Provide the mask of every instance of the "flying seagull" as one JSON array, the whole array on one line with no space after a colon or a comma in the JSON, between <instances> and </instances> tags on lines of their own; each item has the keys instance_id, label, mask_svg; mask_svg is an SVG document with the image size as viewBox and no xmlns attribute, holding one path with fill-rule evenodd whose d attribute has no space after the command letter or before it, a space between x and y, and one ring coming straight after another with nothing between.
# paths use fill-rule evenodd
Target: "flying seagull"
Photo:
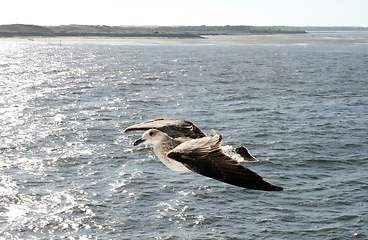
<instances>
[{"instance_id":1,"label":"flying seagull","mask_svg":"<svg viewBox=\"0 0 368 240\"><path fill-rule=\"evenodd\" d=\"M131 126L125 129L124 132L128 132L144 131L143 136L134 142L134 146L144 143L151 143L154 147L154 151L157 156L166 166L175 171L191 171L226 183L245 188L268 191L277 191L284 189L281 187L275 186L263 180L263 178L249 169L240 164L239 161L258 161L248 151L245 147L239 147L232 151L232 148L227 146L221 146L223 136L218 134L213 130L208 136L192 123L188 121L180 120L170 120L161 118L152 120Z\"/></svg>"}]
</instances>

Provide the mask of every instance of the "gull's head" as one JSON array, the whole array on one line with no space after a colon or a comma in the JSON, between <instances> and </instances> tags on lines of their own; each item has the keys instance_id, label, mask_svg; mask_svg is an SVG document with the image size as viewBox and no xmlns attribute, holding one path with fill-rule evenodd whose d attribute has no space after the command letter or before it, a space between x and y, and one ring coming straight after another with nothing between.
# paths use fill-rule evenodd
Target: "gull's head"
<instances>
[{"instance_id":1,"label":"gull's head","mask_svg":"<svg viewBox=\"0 0 368 240\"><path fill-rule=\"evenodd\" d=\"M150 143L154 145L160 144L163 139L164 139L166 134L158 130L154 129L151 129L143 133L142 137L137 140L134 142L134 146L136 146L142 143Z\"/></svg>"}]
</instances>

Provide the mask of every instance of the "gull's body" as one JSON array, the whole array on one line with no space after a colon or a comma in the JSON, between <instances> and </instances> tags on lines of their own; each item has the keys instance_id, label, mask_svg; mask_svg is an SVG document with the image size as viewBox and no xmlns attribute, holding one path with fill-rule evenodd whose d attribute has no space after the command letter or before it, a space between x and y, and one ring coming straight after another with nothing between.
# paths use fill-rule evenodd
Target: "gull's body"
<instances>
[{"instance_id":1,"label":"gull's body","mask_svg":"<svg viewBox=\"0 0 368 240\"><path fill-rule=\"evenodd\" d=\"M148 131L142 136L141 140L144 139L149 139L144 141L147 143L152 143L154 147L154 151L157 157L169 168L174 171L191 171L181 163L168 157L167 155L171 150L175 148L182 143L188 140L186 139L174 139L170 137L166 134L157 130L151 130L153 131ZM148 137L151 132L155 132L156 138L150 138ZM139 144L140 140L139 140L137 141L136 141L135 145Z\"/></svg>"},{"instance_id":2,"label":"gull's body","mask_svg":"<svg viewBox=\"0 0 368 240\"><path fill-rule=\"evenodd\" d=\"M269 191L273 191L284 190L280 187L274 186L263 180L263 178L242 165L232 156L226 153L221 146L222 140L222 135L217 135L213 130L208 137L191 122L175 120L156 119L129 127L124 132L130 132L146 130L140 139L136 140L134 145L138 145L143 142L153 144L155 154L166 166L175 171L192 171L211 178L227 183L241 187ZM247 149L243 147L238 147L234 152L240 154L241 158L253 161L257 160L250 155Z\"/></svg>"}]
</instances>

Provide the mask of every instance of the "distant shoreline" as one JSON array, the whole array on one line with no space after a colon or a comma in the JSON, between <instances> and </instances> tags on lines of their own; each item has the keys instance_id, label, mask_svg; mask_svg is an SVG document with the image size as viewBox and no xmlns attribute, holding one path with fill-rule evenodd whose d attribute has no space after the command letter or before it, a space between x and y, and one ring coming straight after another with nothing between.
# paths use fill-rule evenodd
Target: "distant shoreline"
<instances>
[{"instance_id":1,"label":"distant shoreline","mask_svg":"<svg viewBox=\"0 0 368 240\"><path fill-rule=\"evenodd\" d=\"M15 33L4 32L0 32L0 38L25 37L29 38L36 37L53 38L68 37L72 37L89 38L87 37L96 38L170 38L189 39L204 38L207 36L228 36L251 35L276 35L280 34L284 35L295 34L305 34L308 32L302 31L280 31L276 32L270 31L258 31L256 32L249 32L233 34L209 33L203 34L181 33L146 33L148 34L142 33L134 33L124 34L116 33L112 34L106 33L70 33L60 34L62 33L54 34L31 33L13 32Z\"/></svg>"},{"instance_id":2,"label":"distant shoreline","mask_svg":"<svg viewBox=\"0 0 368 240\"><path fill-rule=\"evenodd\" d=\"M172 33L164 34L166 33L160 34L139 34L141 33L133 34L135 33L127 34L123 34L115 33L117 34L101 33L69 33L61 34L63 33L53 34L22 33L20 32L10 33L0 32L0 37L4 38L11 37L49 37L47 38L56 37L89 37L112 38L153 38L151 37L158 38L201 38L201 36L199 35L187 33Z\"/></svg>"},{"instance_id":3,"label":"distant shoreline","mask_svg":"<svg viewBox=\"0 0 368 240\"><path fill-rule=\"evenodd\" d=\"M203 35L228 35L261 34L306 34L305 30L286 27L263 27L241 26L203 26L189 26L167 27L163 26L151 27L129 27L117 26L81 25L44 26L20 24L12 24L8 25L0 25L0 37L112 37L125 38L129 37L148 38L202 38Z\"/></svg>"},{"instance_id":4,"label":"distant shoreline","mask_svg":"<svg viewBox=\"0 0 368 240\"><path fill-rule=\"evenodd\" d=\"M245 25L233 26L229 25L223 26L157 26L146 27L132 26L117 26L95 25L75 25L45 26L21 24L10 24L8 25L0 25L0 38L21 37L31 38L42 37L48 38L75 37L88 38L86 37L97 38L160 38L164 39L168 38L179 39L197 39L208 38L208 36L225 36L264 35L305 35L312 31L368 31L367 27L303 27L281 26L253 26Z\"/></svg>"},{"instance_id":5,"label":"distant shoreline","mask_svg":"<svg viewBox=\"0 0 368 240\"><path fill-rule=\"evenodd\" d=\"M67 37L16 37L0 38L0 42L19 43L27 43L48 44L59 45L77 43L89 43L124 44L175 44L220 44L235 45L276 44L296 44L300 45L313 44L368 44L368 33L361 32L359 36L353 38L348 34L341 34L334 32L325 32L323 33L291 34L278 34L256 35L211 35L201 36L201 38L181 38L147 37Z\"/></svg>"}]
</instances>

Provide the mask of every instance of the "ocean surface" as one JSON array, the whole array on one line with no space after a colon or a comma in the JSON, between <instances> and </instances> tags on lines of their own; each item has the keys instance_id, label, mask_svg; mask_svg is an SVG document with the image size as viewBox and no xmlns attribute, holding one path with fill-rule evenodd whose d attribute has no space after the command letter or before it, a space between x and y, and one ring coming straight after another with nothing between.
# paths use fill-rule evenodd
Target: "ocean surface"
<instances>
[{"instance_id":1,"label":"ocean surface","mask_svg":"<svg viewBox=\"0 0 368 240\"><path fill-rule=\"evenodd\" d=\"M210 44L206 43L178 44L87 42L74 42L66 43L1 41L0 49L0 239L368 239L368 34L359 34L359 41L352 43L305 43L301 40L295 43L273 44ZM246 146L252 155L261 161L241 163L275 185L285 187L284 191L268 192L245 189L230 185L190 172L173 172L157 159L149 145L131 145L142 133L122 133L127 126L160 117L171 119L183 119L191 121L208 134L213 129L224 136L224 145ZM357 37L355 33L334 33L336 38ZM317 38L324 38L324 33L317 33Z\"/></svg>"}]
</instances>

